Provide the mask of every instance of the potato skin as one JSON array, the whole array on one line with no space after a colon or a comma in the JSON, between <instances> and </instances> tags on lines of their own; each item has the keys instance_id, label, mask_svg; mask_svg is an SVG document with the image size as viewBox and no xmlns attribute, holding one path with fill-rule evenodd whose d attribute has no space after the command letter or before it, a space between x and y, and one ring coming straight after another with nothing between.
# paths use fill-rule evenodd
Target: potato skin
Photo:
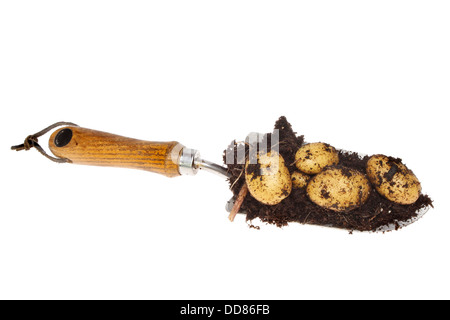
<instances>
[{"instance_id":1,"label":"potato skin","mask_svg":"<svg viewBox=\"0 0 450 320\"><path fill-rule=\"evenodd\" d=\"M255 199L264 204L270 205L274 205L279 203L287 197L288 197L292 190L292 183L289 171L285 164L283 157L274 151L262 154L259 154L257 160L257 164L250 164L248 160L245 167L245 179L250 193Z\"/></svg>"},{"instance_id":2,"label":"potato skin","mask_svg":"<svg viewBox=\"0 0 450 320\"><path fill-rule=\"evenodd\" d=\"M401 161L402 160L382 155L374 155L367 162L366 170L370 181L378 192L383 196L389 200L400 204L407 205L416 202L420 195L421 191L421 186L419 181L412 171L407 168Z\"/></svg>"},{"instance_id":3,"label":"potato skin","mask_svg":"<svg viewBox=\"0 0 450 320\"><path fill-rule=\"evenodd\" d=\"M307 185L311 177L310 176L299 171L295 171L291 174L292 186L294 189L298 189L305 188Z\"/></svg>"},{"instance_id":4,"label":"potato skin","mask_svg":"<svg viewBox=\"0 0 450 320\"><path fill-rule=\"evenodd\" d=\"M365 203L369 196L371 188L370 184L365 175L355 170L341 166L328 167L311 179L307 186L307 193L311 201L322 207L335 211L342 212L349 211L358 207Z\"/></svg>"},{"instance_id":5,"label":"potato skin","mask_svg":"<svg viewBox=\"0 0 450 320\"><path fill-rule=\"evenodd\" d=\"M322 171L325 167L338 164L339 160L338 154L335 148L325 143L318 142L320 143L313 143L307 144L301 147L297 152L295 156L296 163L296 167L301 171L307 174L316 174Z\"/></svg>"}]
</instances>

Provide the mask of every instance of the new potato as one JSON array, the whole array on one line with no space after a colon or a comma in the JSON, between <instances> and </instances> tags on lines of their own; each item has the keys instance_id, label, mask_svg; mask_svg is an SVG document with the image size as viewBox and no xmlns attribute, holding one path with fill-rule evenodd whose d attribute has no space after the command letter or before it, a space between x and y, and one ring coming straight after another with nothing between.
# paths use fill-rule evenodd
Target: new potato
<instances>
[{"instance_id":1,"label":"new potato","mask_svg":"<svg viewBox=\"0 0 450 320\"><path fill-rule=\"evenodd\" d=\"M245 178L250 194L257 200L262 203L269 205L274 205L279 203L289 195L292 189L291 177L288 169L285 165L283 157L274 151L262 154L259 154L257 158L257 164L250 164L248 160L245 167Z\"/></svg>"},{"instance_id":2,"label":"new potato","mask_svg":"<svg viewBox=\"0 0 450 320\"><path fill-rule=\"evenodd\" d=\"M336 211L348 211L356 208L365 203L369 196L371 187L369 182L365 175L355 170L343 167L335 166L337 167L328 167L320 173L313 177L307 186L307 193L312 202L313 202L320 206Z\"/></svg>"},{"instance_id":3,"label":"new potato","mask_svg":"<svg viewBox=\"0 0 450 320\"><path fill-rule=\"evenodd\" d=\"M299 171L295 171L291 174L292 186L295 189L305 188L307 185L310 179L310 176Z\"/></svg>"},{"instance_id":4,"label":"new potato","mask_svg":"<svg viewBox=\"0 0 450 320\"><path fill-rule=\"evenodd\" d=\"M370 182L374 185L376 190L387 199L394 202L405 205L414 203L419 198L421 191L421 186L419 181L412 171L407 168L400 160L382 155L374 155L368 160L366 169Z\"/></svg>"},{"instance_id":5,"label":"new potato","mask_svg":"<svg viewBox=\"0 0 450 320\"><path fill-rule=\"evenodd\" d=\"M338 164L339 160L338 154L334 147L324 143L313 143L307 144L301 147L297 152L295 156L295 163L297 168L301 171L307 174L316 174L322 171L325 167Z\"/></svg>"}]
</instances>

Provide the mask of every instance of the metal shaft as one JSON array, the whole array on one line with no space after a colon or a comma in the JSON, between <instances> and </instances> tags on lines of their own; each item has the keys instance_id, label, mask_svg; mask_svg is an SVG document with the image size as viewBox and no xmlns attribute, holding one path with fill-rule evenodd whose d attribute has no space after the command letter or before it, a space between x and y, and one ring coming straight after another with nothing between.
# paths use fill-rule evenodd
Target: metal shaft
<instances>
[{"instance_id":1,"label":"metal shaft","mask_svg":"<svg viewBox=\"0 0 450 320\"><path fill-rule=\"evenodd\" d=\"M183 148L180 155L179 160L179 170L180 174L185 175L193 175L197 174L198 170L202 170L213 173L222 177L226 179L232 176L227 172L227 168L209 161L202 159L201 158L199 151L193 149L187 148Z\"/></svg>"}]
</instances>

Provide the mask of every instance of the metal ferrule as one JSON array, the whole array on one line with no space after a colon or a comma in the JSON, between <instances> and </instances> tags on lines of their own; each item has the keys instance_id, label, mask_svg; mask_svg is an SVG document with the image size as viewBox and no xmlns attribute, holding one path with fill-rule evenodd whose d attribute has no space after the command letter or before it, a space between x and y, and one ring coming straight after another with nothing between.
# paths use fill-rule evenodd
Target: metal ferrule
<instances>
[{"instance_id":1,"label":"metal ferrule","mask_svg":"<svg viewBox=\"0 0 450 320\"><path fill-rule=\"evenodd\" d=\"M180 155L178 164L179 166L179 171L181 175L194 175L198 172L198 168L195 164L196 162L200 160L200 153L196 150L188 148L183 148Z\"/></svg>"}]
</instances>

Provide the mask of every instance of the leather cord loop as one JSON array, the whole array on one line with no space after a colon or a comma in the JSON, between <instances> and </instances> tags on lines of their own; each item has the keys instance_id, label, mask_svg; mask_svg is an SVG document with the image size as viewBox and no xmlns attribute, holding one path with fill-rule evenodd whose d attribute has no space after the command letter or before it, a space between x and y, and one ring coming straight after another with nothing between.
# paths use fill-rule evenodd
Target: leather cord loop
<instances>
[{"instance_id":1,"label":"leather cord loop","mask_svg":"<svg viewBox=\"0 0 450 320\"><path fill-rule=\"evenodd\" d=\"M59 163L70 163L71 160L64 158L59 158L51 156L40 146L38 142L38 138L53 129L60 126L74 126L79 127L75 124L70 122L57 122L38 132L34 134L27 136L22 144L10 147L13 150L18 151L25 150L29 150L34 147L37 150L44 156L50 160Z\"/></svg>"}]
</instances>

